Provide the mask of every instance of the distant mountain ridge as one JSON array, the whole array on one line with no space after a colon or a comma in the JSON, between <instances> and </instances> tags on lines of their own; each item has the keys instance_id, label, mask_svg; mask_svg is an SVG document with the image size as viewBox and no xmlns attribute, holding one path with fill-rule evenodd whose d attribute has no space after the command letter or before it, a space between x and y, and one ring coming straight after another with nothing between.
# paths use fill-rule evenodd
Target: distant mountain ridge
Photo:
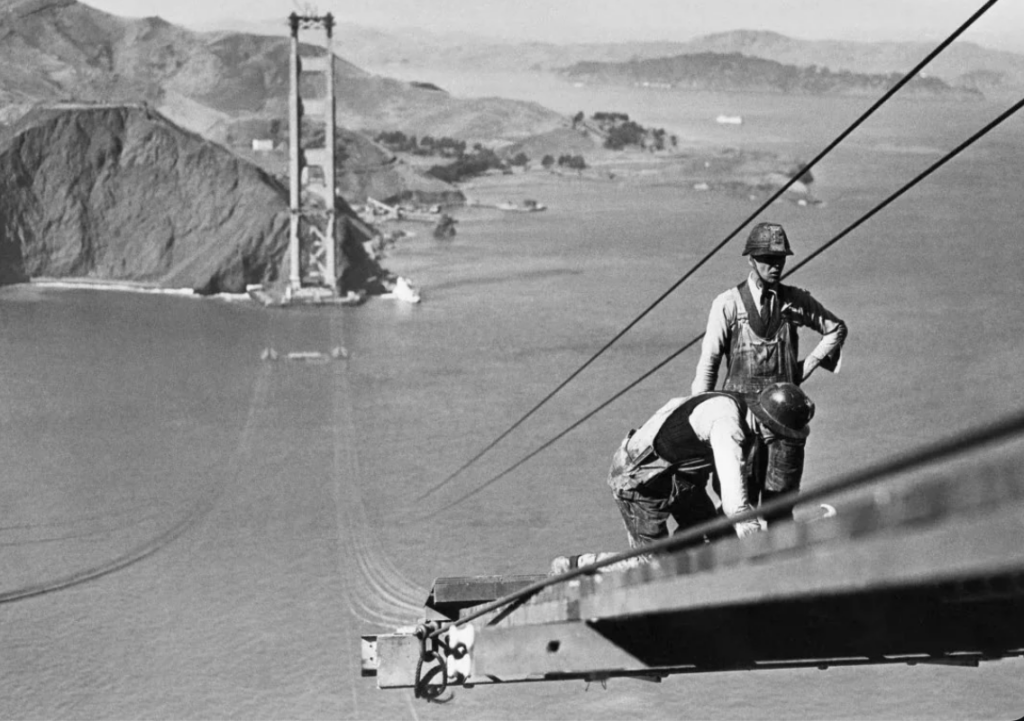
<instances>
[{"instance_id":1,"label":"distant mountain ridge","mask_svg":"<svg viewBox=\"0 0 1024 721\"><path fill-rule=\"evenodd\" d=\"M623 63L580 62L561 71L562 75L575 82L676 88L725 92L733 91L814 94L863 94L880 95L900 80L900 74L867 74L844 71L835 72L819 66L800 67L735 53L706 52L672 57L635 60ZM905 96L982 97L977 89L955 88L935 77L914 77L900 92Z\"/></svg>"},{"instance_id":2,"label":"distant mountain ridge","mask_svg":"<svg viewBox=\"0 0 1024 721\"><path fill-rule=\"evenodd\" d=\"M257 117L287 118L289 40L285 37L222 32L200 34L155 18L132 19L115 17L72 0L0 0L0 122L9 122L39 102L66 101L93 102L148 102L176 122L207 136L235 120ZM373 75L338 57L335 66L338 124L352 129L373 131L395 129L419 133L472 132L475 124L466 118L481 113L488 115L484 124L497 137L516 138L557 127L564 120L557 114L534 103L493 99L486 104L452 97L445 92Z\"/></svg>"},{"instance_id":3,"label":"distant mountain ridge","mask_svg":"<svg viewBox=\"0 0 1024 721\"><path fill-rule=\"evenodd\" d=\"M811 66L826 67L834 71L847 71L866 74L885 74L908 71L934 49L934 44L918 42L865 42L818 40L798 40L774 32L739 30L710 35L690 41L685 52L689 54L702 52L737 53L802 67ZM954 87L1007 92L1024 87L1024 55L986 48L968 41L956 41L943 51L925 69L925 77L937 77Z\"/></svg>"},{"instance_id":4,"label":"distant mountain ridge","mask_svg":"<svg viewBox=\"0 0 1024 721\"><path fill-rule=\"evenodd\" d=\"M399 31L390 32L361 28L341 23L338 36L346 57L364 67L383 68L396 65L436 67L470 67L493 72L555 71L580 62L621 62L706 53L730 54L735 53L801 67L819 66L837 72L868 74L905 73L934 49L934 45L922 42L865 42L797 39L769 31L739 30L714 34L682 41L569 44L533 43L502 43L479 38L453 42L444 36L420 32L413 38ZM968 41L956 41L931 62L926 70L926 76L937 77L952 86L998 93L1012 93L1024 88L1024 55L986 48Z\"/></svg>"}]
</instances>

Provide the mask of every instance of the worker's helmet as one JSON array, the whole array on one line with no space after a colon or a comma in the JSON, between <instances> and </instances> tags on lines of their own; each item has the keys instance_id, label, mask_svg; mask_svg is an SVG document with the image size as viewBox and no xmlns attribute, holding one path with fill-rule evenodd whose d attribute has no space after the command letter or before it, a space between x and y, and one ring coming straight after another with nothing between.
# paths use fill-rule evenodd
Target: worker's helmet
<instances>
[{"instance_id":1,"label":"worker's helmet","mask_svg":"<svg viewBox=\"0 0 1024 721\"><path fill-rule=\"evenodd\" d=\"M786 256L793 255L787 236L782 226L778 224L762 222L756 225L749 235L742 255L782 255Z\"/></svg>"},{"instance_id":2,"label":"worker's helmet","mask_svg":"<svg viewBox=\"0 0 1024 721\"><path fill-rule=\"evenodd\" d=\"M809 435L808 425L814 414L816 408L813 402L797 385L787 382L779 382L764 388L760 393L756 402L751 405L751 409L757 418L776 434L790 438L803 439Z\"/></svg>"}]
</instances>

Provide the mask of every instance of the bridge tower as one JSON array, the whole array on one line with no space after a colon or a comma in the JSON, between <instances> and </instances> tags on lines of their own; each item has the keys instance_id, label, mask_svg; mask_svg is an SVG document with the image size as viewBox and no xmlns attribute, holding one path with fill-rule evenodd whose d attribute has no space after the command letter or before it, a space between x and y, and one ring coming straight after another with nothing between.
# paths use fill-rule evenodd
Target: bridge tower
<instances>
[{"instance_id":1,"label":"bridge tower","mask_svg":"<svg viewBox=\"0 0 1024 721\"><path fill-rule=\"evenodd\" d=\"M289 116L289 142L290 216L288 289L292 295L304 288L326 291L331 297L338 294L335 230L335 99L333 37L334 15L300 15L293 12L289 17L291 34ZM306 30L322 31L325 37L322 52L300 54L299 33Z\"/></svg>"}]
</instances>

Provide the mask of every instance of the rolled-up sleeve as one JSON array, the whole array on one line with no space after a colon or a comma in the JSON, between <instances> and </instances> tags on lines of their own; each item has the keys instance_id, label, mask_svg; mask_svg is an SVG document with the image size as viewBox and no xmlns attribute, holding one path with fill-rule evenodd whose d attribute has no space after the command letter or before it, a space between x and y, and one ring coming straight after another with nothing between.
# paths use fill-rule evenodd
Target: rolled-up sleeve
<instances>
[{"instance_id":1,"label":"rolled-up sleeve","mask_svg":"<svg viewBox=\"0 0 1024 721\"><path fill-rule=\"evenodd\" d=\"M701 351L691 389L692 395L713 390L716 386L720 362L728 346L728 336L730 324L729 313L729 291L716 297L710 310L705 335L702 342Z\"/></svg>"},{"instance_id":2,"label":"rolled-up sleeve","mask_svg":"<svg viewBox=\"0 0 1024 721\"><path fill-rule=\"evenodd\" d=\"M822 335L820 341L809 355L817 359L821 367L833 372L838 372L841 364L841 351L848 333L847 325L804 290L799 288L791 287L788 296L788 315L796 319L799 325L811 328Z\"/></svg>"},{"instance_id":3,"label":"rolled-up sleeve","mask_svg":"<svg viewBox=\"0 0 1024 721\"><path fill-rule=\"evenodd\" d=\"M715 470L721 489L722 509L728 517L751 509L744 472L744 447L746 436L741 422L739 408L734 400L719 395L699 404L691 414L690 423L697 436L710 444L714 458Z\"/></svg>"}]
</instances>

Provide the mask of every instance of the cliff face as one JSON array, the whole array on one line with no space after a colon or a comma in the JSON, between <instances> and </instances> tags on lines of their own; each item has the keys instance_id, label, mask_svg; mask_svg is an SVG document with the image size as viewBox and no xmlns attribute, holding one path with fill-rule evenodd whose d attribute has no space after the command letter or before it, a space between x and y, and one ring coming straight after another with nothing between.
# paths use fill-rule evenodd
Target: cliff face
<instances>
[{"instance_id":1,"label":"cliff face","mask_svg":"<svg viewBox=\"0 0 1024 721\"><path fill-rule=\"evenodd\" d=\"M0 136L0 283L20 282L32 277L80 277L151 282L162 287L190 287L200 292L242 292L247 284L275 280L287 248L289 214L286 188L265 172L215 144L183 130L146 106L101 106L67 105L33 111ZM359 238L350 233L342 252L347 264L368 262ZM339 199L339 213L352 215L352 210Z\"/></svg>"}]
</instances>

